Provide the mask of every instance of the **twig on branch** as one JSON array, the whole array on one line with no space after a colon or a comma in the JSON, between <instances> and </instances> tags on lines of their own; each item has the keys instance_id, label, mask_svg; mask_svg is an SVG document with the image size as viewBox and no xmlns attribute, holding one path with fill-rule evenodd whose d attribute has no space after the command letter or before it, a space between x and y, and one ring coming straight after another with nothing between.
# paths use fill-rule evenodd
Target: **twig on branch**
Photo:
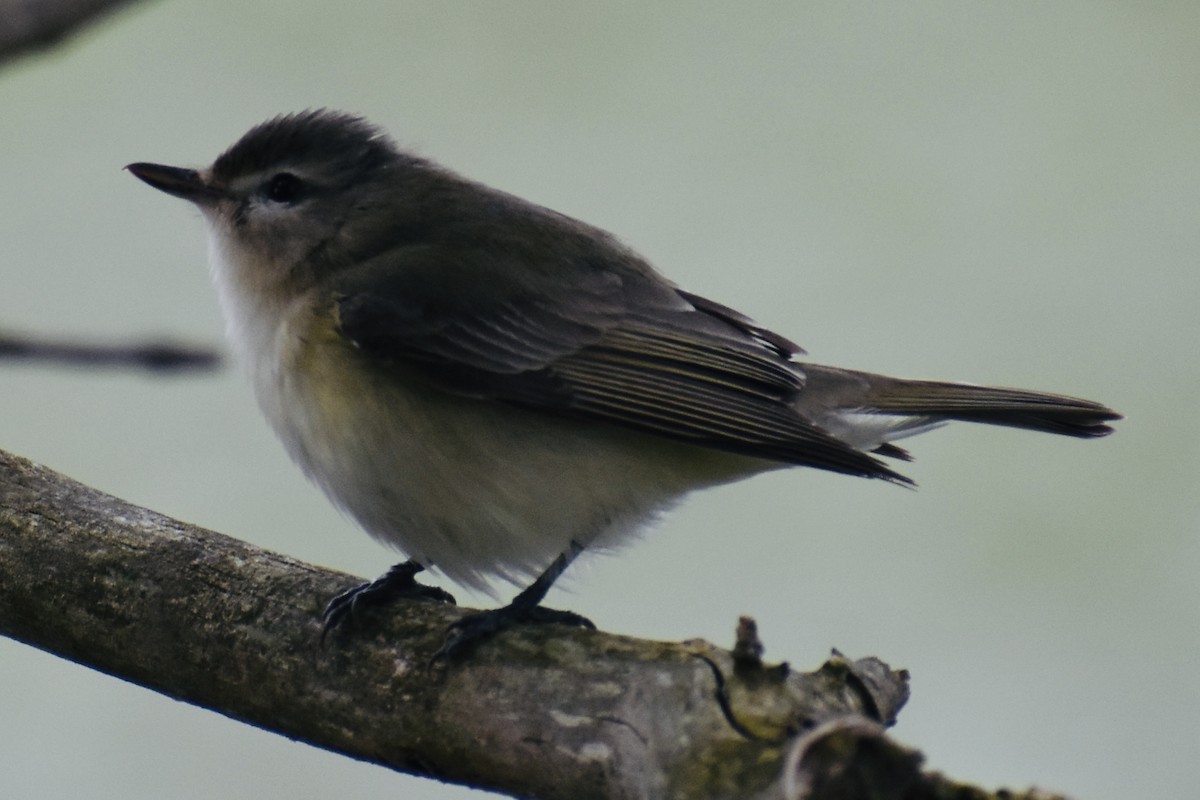
<instances>
[{"instance_id":1,"label":"twig on branch","mask_svg":"<svg viewBox=\"0 0 1200 800\"><path fill-rule=\"evenodd\" d=\"M150 341L126 344L106 344L91 342L37 339L0 332L0 360L13 360L54 363L74 367L116 367L135 368L156 371L170 371L187 369L210 370L220 366L221 358L214 349L177 344L165 341Z\"/></svg>"},{"instance_id":2,"label":"twig on branch","mask_svg":"<svg viewBox=\"0 0 1200 800\"><path fill-rule=\"evenodd\" d=\"M242 721L337 752L408 772L531 798L908 798L989 798L987 794L919 770L920 756L882 735L907 696L907 678L875 659L851 661L837 654L813 674L761 663L751 623L744 619L738 656L702 641L673 644L551 626L509 631L457 662L429 666L448 624L465 611L417 601L366 614L322 647L319 614L326 599L357 581L125 503L0 450L0 634Z\"/></svg>"},{"instance_id":3,"label":"twig on branch","mask_svg":"<svg viewBox=\"0 0 1200 800\"><path fill-rule=\"evenodd\" d=\"M132 0L0 0L0 63L27 52L52 47L69 35L107 14L129 4Z\"/></svg>"}]
</instances>

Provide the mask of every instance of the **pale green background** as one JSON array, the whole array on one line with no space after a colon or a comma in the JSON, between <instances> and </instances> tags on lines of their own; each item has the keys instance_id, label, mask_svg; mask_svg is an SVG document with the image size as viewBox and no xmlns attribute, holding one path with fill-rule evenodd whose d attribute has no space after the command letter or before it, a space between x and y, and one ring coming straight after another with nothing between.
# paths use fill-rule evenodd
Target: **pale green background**
<instances>
[{"instance_id":1,"label":"pale green background","mask_svg":"<svg viewBox=\"0 0 1200 800\"><path fill-rule=\"evenodd\" d=\"M931 767L988 785L1040 785L1094 800L1195 796L1200 786L1200 535L1200 364L1200 154L1200 4L641 4L171 1L134 8L59 51L0 70L0 325L25 331L103 337L165 333L215 344L221 335L197 214L120 171L131 160L206 163L252 124L279 112L326 105L365 113L409 145L470 175L613 230L687 288L742 309L808 347L817 359L898 374L963 378L1063 391L1106 401L1129 416L1115 437L1095 443L962 426L913 441L920 492L809 471L771 475L695 498L620 558L593 558L550 598L621 634L730 643L738 613L756 616L770 657L811 669L835 646L854 656L874 654L913 671L913 698L894 734L927 753ZM338 517L287 461L262 422L238 373L165 379L0 365L0 445L137 503L313 561L374 577L395 558ZM5 798L464 798L469 791L413 779L287 741L4 640L0 642L0 794Z\"/></svg>"}]
</instances>

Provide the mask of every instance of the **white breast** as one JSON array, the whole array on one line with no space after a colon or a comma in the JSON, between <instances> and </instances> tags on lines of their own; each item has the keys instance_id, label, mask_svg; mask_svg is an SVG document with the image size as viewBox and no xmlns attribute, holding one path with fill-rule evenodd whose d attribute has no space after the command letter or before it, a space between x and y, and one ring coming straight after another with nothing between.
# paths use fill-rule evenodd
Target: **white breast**
<instances>
[{"instance_id":1,"label":"white breast","mask_svg":"<svg viewBox=\"0 0 1200 800\"><path fill-rule=\"evenodd\" d=\"M605 548L619 543L692 489L736 479L776 466L769 463L696 448L607 426L568 421L496 403L448 394L367 361L315 314L312 296L285 303L266 302L262 285L237 252L225 251L216 235L212 242L212 272L235 351L251 377L260 406L291 456L332 501L372 535L401 549L408 557L440 569L457 582L486 590L491 576L519 580L539 573L573 542Z\"/></svg>"}]
</instances>

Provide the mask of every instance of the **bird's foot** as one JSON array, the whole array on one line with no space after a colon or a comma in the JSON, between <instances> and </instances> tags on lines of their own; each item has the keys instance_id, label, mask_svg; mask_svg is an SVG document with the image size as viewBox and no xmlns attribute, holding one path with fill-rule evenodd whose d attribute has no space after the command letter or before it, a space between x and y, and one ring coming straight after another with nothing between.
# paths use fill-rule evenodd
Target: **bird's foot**
<instances>
[{"instance_id":1,"label":"bird's foot","mask_svg":"<svg viewBox=\"0 0 1200 800\"><path fill-rule=\"evenodd\" d=\"M352 588L334 597L327 605L323 615L322 641L331 630L342 625L364 607L385 605L400 599L419 599L456 605L455 597L441 588L424 585L415 580L415 575L424 570L423 566L411 560L394 566L378 579Z\"/></svg>"},{"instance_id":2,"label":"bird's foot","mask_svg":"<svg viewBox=\"0 0 1200 800\"><path fill-rule=\"evenodd\" d=\"M496 609L468 614L450 625L447 629L445 641L431 659L431 664L456 657L465 653L480 643L513 626L527 624L554 624L595 629L595 625L588 619L576 613L520 603L519 598L510 604Z\"/></svg>"}]
</instances>

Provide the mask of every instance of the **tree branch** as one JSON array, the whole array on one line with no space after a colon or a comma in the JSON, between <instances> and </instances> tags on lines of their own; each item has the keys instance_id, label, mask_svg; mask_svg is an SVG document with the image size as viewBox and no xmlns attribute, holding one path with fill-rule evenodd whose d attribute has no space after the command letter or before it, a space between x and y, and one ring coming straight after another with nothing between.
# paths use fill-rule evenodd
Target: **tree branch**
<instances>
[{"instance_id":1,"label":"tree branch","mask_svg":"<svg viewBox=\"0 0 1200 800\"><path fill-rule=\"evenodd\" d=\"M991 797L919 770L920 756L885 738L883 730L907 698L907 677L874 659L850 661L836 654L813 674L762 664L750 621L743 620L735 653L701 641L662 643L552 626L507 632L456 663L429 666L447 625L465 611L417 601L365 614L346 632L320 644L320 613L325 600L357 579L287 558L121 501L0 450L0 633L118 677L280 734L397 770L531 798L882 798Z\"/></svg>"},{"instance_id":2,"label":"tree branch","mask_svg":"<svg viewBox=\"0 0 1200 800\"><path fill-rule=\"evenodd\" d=\"M132 0L0 0L0 63L31 51L50 48L88 24L128 4Z\"/></svg>"},{"instance_id":3,"label":"tree branch","mask_svg":"<svg viewBox=\"0 0 1200 800\"><path fill-rule=\"evenodd\" d=\"M220 365L221 360L215 349L174 343L169 341L146 341L123 344L110 344L84 341L39 339L0 331L0 360L15 360L40 363L52 363L65 366L91 368L132 368L158 372L189 370L212 370Z\"/></svg>"}]
</instances>

